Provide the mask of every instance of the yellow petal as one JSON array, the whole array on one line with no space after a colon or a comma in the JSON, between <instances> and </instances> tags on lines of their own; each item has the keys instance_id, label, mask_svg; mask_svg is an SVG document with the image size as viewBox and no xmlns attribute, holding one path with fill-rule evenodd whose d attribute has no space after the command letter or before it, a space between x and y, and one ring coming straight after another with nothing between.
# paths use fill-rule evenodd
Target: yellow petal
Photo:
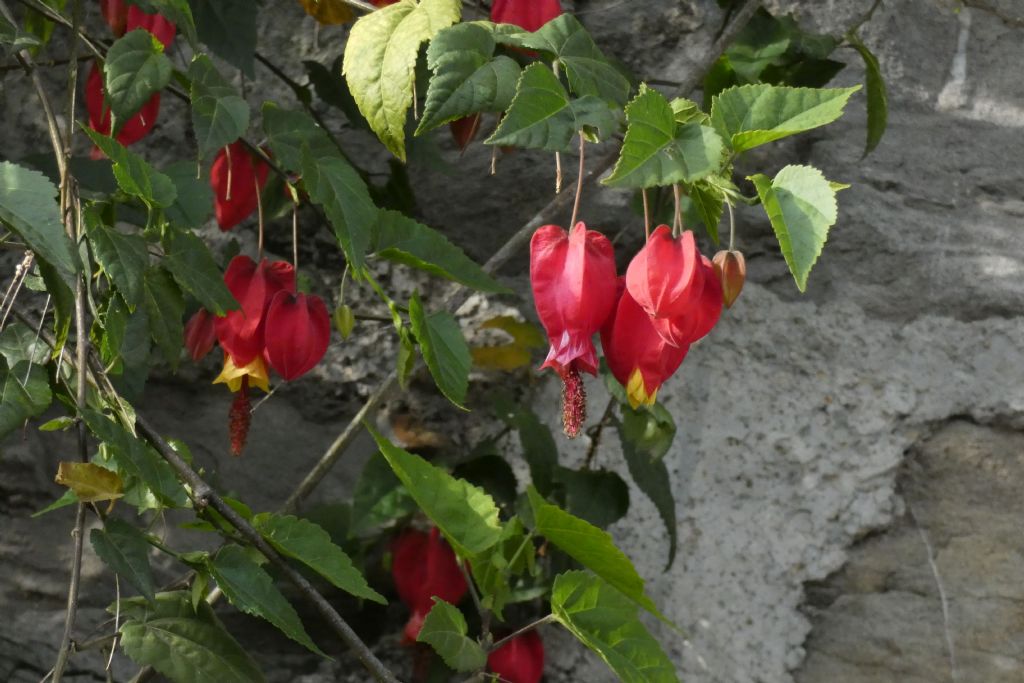
<instances>
[{"instance_id":1,"label":"yellow petal","mask_svg":"<svg viewBox=\"0 0 1024 683\"><path fill-rule=\"evenodd\" d=\"M249 377L248 386L259 388L269 393L269 378L266 366L262 358L257 355L248 365L241 367L236 366L231 356L226 354L224 366L221 372L213 383L225 383L232 392L240 391L243 377Z\"/></svg>"},{"instance_id":2,"label":"yellow petal","mask_svg":"<svg viewBox=\"0 0 1024 683\"><path fill-rule=\"evenodd\" d=\"M626 386L626 394L632 408L636 409L641 405L653 405L656 399L657 389L656 389L648 395L642 375L639 369L635 369L631 375Z\"/></svg>"}]
</instances>

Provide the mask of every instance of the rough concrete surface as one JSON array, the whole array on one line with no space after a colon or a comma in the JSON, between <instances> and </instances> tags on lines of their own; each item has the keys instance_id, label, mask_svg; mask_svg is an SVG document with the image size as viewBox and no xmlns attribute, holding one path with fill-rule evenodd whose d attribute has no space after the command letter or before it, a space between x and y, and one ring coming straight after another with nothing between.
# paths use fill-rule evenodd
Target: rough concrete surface
<instances>
[{"instance_id":1,"label":"rough concrete surface","mask_svg":"<svg viewBox=\"0 0 1024 683\"><path fill-rule=\"evenodd\" d=\"M888 0L861 33L878 56L889 86L889 129L879 149L861 161L865 119L859 94L840 123L741 159L740 174L811 162L852 188L840 194L840 217L803 296L797 292L760 208L738 212L738 245L748 256L750 283L710 337L694 349L660 396L680 427L667 459L677 496L680 548L674 567L663 574L666 540L660 519L642 493L632 489L630 514L611 531L645 577L654 600L688 633L688 642L650 620L688 683L1000 683L1024 680L1024 624L1021 619L1024 542L1020 530L1024 405L1024 194L1024 95L1021 8L1015 0L957 3L952 0ZM239 462L224 457L225 424L207 415L227 412L223 391L194 388L191 379L209 376L210 366L152 386L143 407L167 433L185 437L214 480L264 510L278 504L389 366L394 337L385 325L358 344L335 345L313 381L280 392L257 413L250 452ZM10 617L0 621L0 681L36 682L52 663L66 592L70 514L27 517L60 493L50 482L55 465L71 445L30 430L0 455L0 605ZM411 172L424 222L444 228L476 257L485 258L549 199L553 168L545 155L521 153L499 159L499 175L488 179L489 152L477 145L460 158L440 140L450 173L413 165ZM705 47L721 16L713 1L632 3L595 0L577 6L599 43L642 75L672 80ZM228 626L257 651L272 681L368 681L350 659L311 659L249 617L232 616ZM559 629L547 627L548 681L601 683L614 680L604 665ZM770 5L822 30L843 31L869 8L868 0L777 0ZM343 28L283 36L268 12L260 35L280 53L323 60L340 53ZM625 193L590 189L585 196L582 219L611 233L637 223ZM96 558L86 550L82 629L101 623L114 586ZM24 136L4 136L2 155L17 158L33 138L34 116L22 105L25 91L8 74L0 100L6 118L24 125ZM319 494L328 501L346 492L370 446L364 440L342 461ZM166 119L152 140L156 149L170 150L185 133L169 97ZM597 465L624 471L616 438L604 438L597 451ZM76 659L73 681L97 681L98 654ZM558 387L549 381L536 405L555 423ZM409 664L388 635L376 647L403 673ZM838 84L860 83L864 70L853 51L841 51L850 64ZM395 271L388 279L403 293L423 283ZM587 446L585 439L564 449L563 464L578 462ZM509 281L525 294L521 260L507 268ZM596 414L606 401L599 383L591 381L591 410ZM371 148L366 135L343 128L347 144ZM638 243L635 228L619 242L620 258ZM114 679L126 681L133 667L117 656ZM285 94L276 87L249 95L251 103ZM528 296L511 301L529 315ZM636 35L653 35L638 51ZM324 267L330 256L311 254Z\"/></svg>"}]
</instances>

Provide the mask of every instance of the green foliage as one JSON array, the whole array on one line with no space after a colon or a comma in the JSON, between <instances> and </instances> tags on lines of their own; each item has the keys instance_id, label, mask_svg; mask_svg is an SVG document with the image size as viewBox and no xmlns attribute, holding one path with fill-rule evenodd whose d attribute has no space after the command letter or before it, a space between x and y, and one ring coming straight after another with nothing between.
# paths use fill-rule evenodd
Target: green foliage
<instances>
[{"instance_id":1,"label":"green foliage","mask_svg":"<svg viewBox=\"0 0 1024 683\"><path fill-rule=\"evenodd\" d=\"M415 292L409 303L409 314L411 326L427 366L438 387L449 400L463 409L468 386L468 377L471 364L471 356L457 320L447 310L428 314L424 311L419 294Z\"/></svg>"},{"instance_id":2,"label":"green foliage","mask_svg":"<svg viewBox=\"0 0 1024 683\"><path fill-rule=\"evenodd\" d=\"M495 410L499 418L517 430L523 457L529 466L533 485L541 495L546 496L551 493L558 465L558 449L551 431L527 405L517 405L507 400L500 400L495 403Z\"/></svg>"},{"instance_id":3,"label":"green foliage","mask_svg":"<svg viewBox=\"0 0 1024 683\"><path fill-rule=\"evenodd\" d=\"M96 553L109 567L141 593L151 603L155 602L155 582L147 555L151 547L142 533L135 526L115 518L108 518L102 529L96 528L90 532L90 541Z\"/></svg>"},{"instance_id":4,"label":"green foliage","mask_svg":"<svg viewBox=\"0 0 1024 683\"><path fill-rule=\"evenodd\" d=\"M571 571L556 577L551 596L552 613L556 620L575 635L582 643L599 655L624 683L678 683L675 667L638 618L636 605L625 596L600 578L580 571Z\"/></svg>"},{"instance_id":5,"label":"green foliage","mask_svg":"<svg viewBox=\"0 0 1024 683\"><path fill-rule=\"evenodd\" d=\"M403 0L361 17L353 26L346 45L343 71L354 99L371 128L390 151L402 161L406 160L405 129L406 116L414 98L415 66L420 45L434 36L442 29L458 21L462 4L457 0Z\"/></svg>"},{"instance_id":6,"label":"green foliage","mask_svg":"<svg viewBox=\"0 0 1024 683\"><path fill-rule=\"evenodd\" d=\"M486 653L476 641L467 637L468 628L465 618L458 608L439 598L434 598L434 605L424 620L421 630L417 638L418 642L428 643L442 658L447 666L456 671L469 672L482 668L486 664L487 658Z\"/></svg>"},{"instance_id":7,"label":"green foliage","mask_svg":"<svg viewBox=\"0 0 1024 683\"><path fill-rule=\"evenodd\" d=\"M165 217L173 226L184 229L198 228L206 222L213 212L213 194L208 175L197 175L195 163L183 160L173 163L161 171L172 181L176 191L175 201L164 212Z\"/></svg>"},{"instance_id":8,"label":"green foliage","mask_svg":"<svg viewBox=\"0 0 1024 683\"><path fill-rule=\"evenodd\" d=\"M213 53L238 69L248 78L254 78L254 58L257 41L257 20L260 4L258 0L188 0L195 20L198 39L209 47Z\"/></svg>"},{"instance_id":9,"label":"green foliage","mask_svg":"<svg viewBox=\"0 0 1024 683\"><path fill-rule=\"evenodd\" d=\"M28 33L22 31L16 26L7 21L4 17L0 16L0 45L4 46L4 53L8 56L12 56L16 53L22 50L33 49L41 46L42 42L39 38Z\"/></svg>"},{"instance_id":10,"label":"green foliage","mask_svg":"<svg viewBox=\"0 0 1024 683\"><path fill-rule=\"evenodd\" d=\"M819 170L808 166L790 165L785 167L772 179L760 174L751 177L768 215L786 261L800 291L805 291L809 273L819 256L827 238L829 229L837 219L836 191Z\"/></svg>"},{"instance_id":11,"label":"green foliage","mask_svg":"<svg viewBox=\"0 0 1024 683\"><path fill-rule=\"evenodd\" d=\"M190 232L172 231L167 238L167 250L163 263L181 288L191 294L208 310L222 317L228 311L239 307L224 282L223 277L206 244L198 237Z\"/></svg>"},{"instance_id":12,"label":"green foliage","mask_svg":"<svg viewBox=\"0 0 1024 683\"><path fill-rule=\"evenodd\" d=\"M0 376L3 386L2 400L0 400L0 438L22 427L26 420L43 414L51 404L52 394L47 374L44 368L27 360L23 360L9 366L6 361L0 363Z\"/></svg>"},{"instance_id":13,"label":"green foliage","mask_svg":"<svg viewBox=\"0 0 1024 683\"><path fill-rule=\"evenodd\" d=\"M85 132L93 142L113 163L114 176L121 190L127 194L139 198L148 206L165 208L171 206L177 196L175 185L168 176L158 172L140 156L130 151L114 139L86 128Z\"/></svg>"},{"instance_id":14,"label":"green foliage","mask_svg":"<svg viewBox=\"0 0 1024 683\"><path fill-rule=\"evenodd\" d=\"M366 252L371 240L371 229L376 219L378 210L372 202L365 184L348 162L339 156L315 158L310 147L302 146L302 172L305 185L312 201L321 205L327 215L348 262L357 273L363 266Z\"/></svg>"},{"instance_id":15,"label":"green foliage","mask_svg":"<svg viewBox=\"0 0 1024 683\"><path fill-rule=\"evenodd\" d=\"M413 513L416 508L415 502L393 472L389 463L380 453L375 453L368 460L357 482L352 502L350 534L356 537L366 535Z\"/></svg>"},{"instance_id":16,"label":"green foliage","mask_svg":"<svg viewBox=\"0 0 1024 683\"><path fill-rule=\"evenodd\" d=\"M200 54L194 58L187 73L191 83L190 95L193 127L195 131L200 158L208 157L221 148L235 141L245 132L249 125L250 111L247 103L218 71L207 56Z\"/></svg>"},{"instance_id":17,"label":"green foliage","mask_svg":"<svg viewBox=\"0 0 1024 683\"><path fill-rule=\"evenodd\" d=\"M607 470L573 470L566 468L560 468L558 479L565 489L565 507L574 515L599 528L606 528L623 517L629 509L629 493L627 485L618 474Z\"/></svg>"},{"instance_id":18,"label":"green foliage","mask_svg":"<svg viewBox=\"0 0 1024 683\"><path fill-rule=\"evenodd\" d=\"M143 279L149 260L146 240L139 235L123 233L104 224L98 212L89 208L84 215L87 234L93 255L103 271L117 288L132 311L143 300Z\"/></svg>"},{"instance_id":19,"label":"green foliage","mask_svg":"<svg viewBox=\"0 0 1024 683\"><path fill-rule=\"evenodd\" d=\"M866 78L867 116L868 120L864 156L870 154L877 146L883 136L887 126L888 114L887 92L878 59L863 42L856 33L852 33L846 37L851 44L861 56L865 64Z\"/></svg>"},{"instance_id":20,"label":"green foliage","mask_svg":"<svg viewBox=\"0 0 1024 683\"><path fill-rule=\"evenodd\" d=\"M110 105L112 130L116 133L127 120L142 108L152 95L165 87L170 81L172 70L170 60L164 55L162 43L146 29L134 29L118 39L109 49L104 66L106 100Z\"/></svg>"},{"instance_id":21,"label":"green foliage","mask_svg":"<svg viewBox=\"0 0 1024 683\"><path fill-rule=\"evenodd\" d=\"M152 14L160 14L176 25L177 29L185 35L191 46L196 47L197 38L195 22L188 0L128 0L128 4L137 5L146 12Z\"/></svg>"},{"instance_id":22,"label":"green foliage","mask_svg":"<svg viewBox=\"0 0 1024 683\"><path fill-rule=\"evenodd\" d=\"M151 337L163 354L165 359L172 368L177 368L183 346L183 326L184 301L181 293L168 271L158 267L150 267L145 272L143 282L143 305L147 315Z\"/></svg>"}]
</instances>

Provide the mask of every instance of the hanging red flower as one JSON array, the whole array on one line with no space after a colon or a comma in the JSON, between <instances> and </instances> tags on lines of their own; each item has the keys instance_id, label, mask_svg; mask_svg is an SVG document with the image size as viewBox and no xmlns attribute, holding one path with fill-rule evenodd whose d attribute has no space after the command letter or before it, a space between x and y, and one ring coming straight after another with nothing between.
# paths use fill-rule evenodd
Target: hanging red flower
<instances>
[{"instance_id":1,"label":"hanging red flower","mask_svg":"<svg viewBox=\"0 0 1024 683\"><path fill-rule=\"evenodd\" d=\"M581 221L567 234L560 226L549 225L539 228L532 237L530 248L530 276L536 310L552 346L542 368L554 368L566 383L563 398L563 423L566 434L571 438L577 436L585 418L585 396L580 371L596 374L598 361L592 338L610 315L615 304L616 286L616 271L613 248L609 240L599 232L586 229Z\"/></svg>"},{"instance_id":2,"label":"hanging red flower","mask_svg":"<svg viewBox=\"0 0 1024 683\"><path fill-rule=\"evenodd\" d=\"M163 45L165 49L170 47L176 35L176 25L157 13L150 14L145 12L135 5L130 5L127 10L125 26L125 33L140 28L147 30L157 38Z\"/></svg>"},{"instance_id":3,"label":"hanging red flower","mask_svg":"<svg viewBox=\"0 0 1024 683\"><path fill-rule=\"evenodd\" d=\"M637 253L628 266L626 276L626 287L635 301L650 315L657 318L676 317L688 313L703 285L698 270L700 259L693 233L687 230L678 239L673 237L668 225L660 225L654 231L643 248Z\"/></svg>"},{"instance_id":4,"label":"hanging red flower","mask_svg":"<svg viewBox=\"0 0 1024 683\"><path fill-rule=\"evenodd\" d=\"M399 597L412 613L404 629L404 636L407 642L415 642L424 620L434 604L432 598L437 597L453 604L460 602L467 592L468 588L454 552L440 536L439 530L435 527L426 533L411 529L402 532L392 543L392 574Z\"/></svg>"},{"instance_id":5,"label":"hanging red flower","mask_svg":"<svg viewBox=\"0 0 1024 683\"><path fill-rule=\"evenodd\" d=\"M216 340L215 325L214 326L215 316L211 315L207 310L200 308L188 321L184 329L184 338L185 346L193 361L199 361L208 354Z\"/></svg>"},{"instance_id":6,"label":"hanging red flower","mask_svg":"<svg viewBox=\"0 0 1024 683\"><path fill-rule=\"evenodd\" d=\"M264 258L258 265L249 256L239 255L232 259L225 273L224 280L229 290L239 303L240 309L229 311L224 317L215 319L215 328L218 340L235 367L242 368L258 359L262 362L267 311L274 296L279 292L295 292L295 274L292 265L283 261L270 262Z\"/></svg>"},{"instance_id":7,"label":"hanging red flower","mask_svg":"<svg viewBox=\"0 0 1024 683\"><path fill-rule=\"evenodd\" d=\"M219 151L214 160L210 180L214 193L215 213L217 221L222 231L228 231L250 216L258 208L258 194L266 184L269 172L269 166L249 151L241 141L236 141Z\"/></svg>"},{"instance_id":8,"label":"hanging red flower","mask_svg":"<svg viewBox=\"0 0 1024 683\"><path fill-rule=\"evenodd\" d=\"M323 357L329 344L331 328L330 319L326 306L320 297L301 293L296 294L286 291L279 291L272 300L267 312L265 334L265 355L272 368L287 381L294 380L312 369Z\"/></svg>"},{"instance_id":9,"label":"hanging red flower","mask_svg":"<svg viewBox=\"0 0 1024 683\"><path fill-rule=\"evenodd\" d=\"M120 37L126 32L127 16L128 8L123 0L100 0L101 12L104 19L110 27L112 32L115 37Z\"/></svg>"},{"instance_id":10,"label":"hanging red flower","mask_svg":"<svg viewBox=\"0 0 1024 683\"><path fill-rule=\"evenodd\" d=\"M670 344L683 347L695 343L707 335L717 323L720 318L723 305L723 298L721 285L710 260L701 254L697 270L700 288L693 298L692 304L685 314L671 318L652 318L652 323L664 340Z\"/></svg>"},{"instance_id":11,"label":"hanging red flower","mask_svg":"<svg viewBox=\"0 0 1024 683\"><path fill-rule=\"evenodd\" d=\"M94 62L86 80L85 91L85 101L89 119L89 127L104 135L110 135L111 127L111 112L104 95L102 72L98 64ZM115 138L120 144L128 146L144 137L152 130L160 110L160 92L153 94L137 113L123 122Z\"/></svg>"},{"instance_id":12,"label":"hanging red flower","mask_svg":"<svg viewBox=\"0 0 1024 683\"><path fill-rule=\"evenodd\" d=\"M488 657L488 668L502 680L508 683L539 683L544 673L544 645L537 631L529 631L523 634L511 639L499 648L490 653Z\"/></svg>"},{"instance_id":13,"label":"hanging red flower","mask_svg":"<svg viewBox=\"0 0 1024 683\"><path fill-rule=\"evenodd\" d=\"M689 345L675 346L668 343L659 334L651 318L632 297L622 284L622 292L615 312L601 330L602 347L609 368L614 376L624 387L629 401L633 408L654 403L659 388L680 366L688 351Z\"/></svg>"},{"instance_id":14,"label":"hanging red flower","mask_svg":"<svg viewBox=\"0 0 1024 683\"><path fill-rule=\"evenodd\" d=\"M548 22L561 14L562 10L559 0L494 0L491 6L490 18L492 22L517 25L530 32L536 31Z\"/></svg>"}]
</instances>

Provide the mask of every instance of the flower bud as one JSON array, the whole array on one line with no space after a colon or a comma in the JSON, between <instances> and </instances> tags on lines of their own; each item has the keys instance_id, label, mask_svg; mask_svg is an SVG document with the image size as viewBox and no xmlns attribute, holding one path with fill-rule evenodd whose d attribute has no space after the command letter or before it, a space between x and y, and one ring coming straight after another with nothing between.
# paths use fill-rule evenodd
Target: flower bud
<instances>
[{"instance_id":1,"label":"flower bud","mask_svg":"<svg viewBox=\"0 0 1024 683\"><path fill-rule=\"evenodd\" d=\"M739 296L745 282L746 268L744 256L741 252L733 250L723 251L717 253L713 259L714 269L722 288L723 302L726 308L730 308Z\"/></svg>"},{"instance_id":2,"label":"flower bud","mask_svg":"<svg viewBox=\"0 0 1024 683\"><path fill-rule=\"evenodd\" d=\"M334 312L334 323L342 338L347 339L351 334L354 328L355 322L355 316L350 306L342 303Z\"/></svg>"},{"instance_id":3,"label":"flower bud","mask_svg":"<svg viewBox=\"0 0 1024 683\"><path fill-rule=\"evenodd\" d=\"M184 339L185 345L193 361L197 362L207 355L212 348L216 338L214 322L214 317L206 310L201 308L190 318L184 329Z\"/></svg>"}]
</instances>

